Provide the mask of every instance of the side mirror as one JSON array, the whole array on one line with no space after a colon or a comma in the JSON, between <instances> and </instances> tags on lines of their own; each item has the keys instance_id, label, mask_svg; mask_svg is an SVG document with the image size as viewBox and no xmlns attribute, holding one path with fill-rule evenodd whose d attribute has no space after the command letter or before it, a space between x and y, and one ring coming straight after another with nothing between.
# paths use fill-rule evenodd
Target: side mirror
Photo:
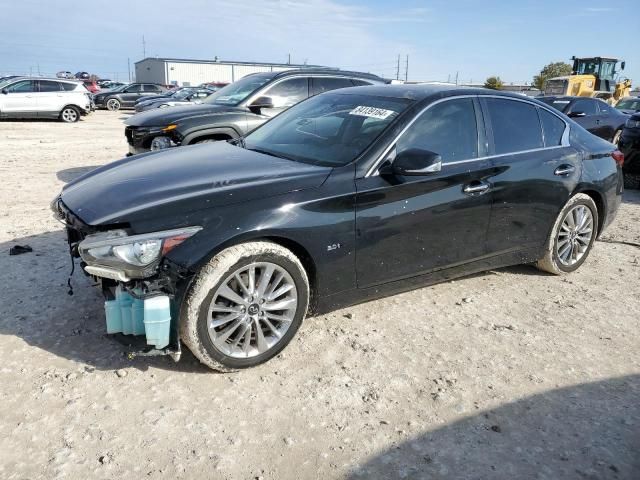
<instances>
[{"instance_id":1,"label":"side mirror","mask_svg":"<svg viewBox=\"0 0 640 480\"><path fill-rule=\"evenodd\" d=\"M263 96L259 97L255 100L249 105L249 108L254 108L258 109L265 108L274 108L273 99L270 97L266 96Z\"/></svg>"},{"instance_id":2,"label":"side mirror","mask_svg":"<svg viewBox=\"0 0 640 480\"><path fill-rule=\"evenodd\" d=\"M440 155L431 151L415 148L411 148L398 153L391 164L380 169L380 175L407 176L422 176L441 171L442 165L442 160Z\"/></svg>"},{"instance_id":3,"label":"side mirror","mask_svg":"<svg viewBox=\"0 0 640 480\"><path fill-rule=\"evenodd\" d=\"M575 112L571 112L567 115L571 118L582 117L586 117L586 113L579 111L573 111Z\"/></svg>"},{"instance_id":4,"label":"side mirror","mask_svg":"<svg viewBox=\"0 0 640 480\"><path fill-rule=\"evenodd\" d=\"M8 94L8 90L5 88L4 88L1 90L2 94L6 94L4 95Z\"/></svg>"},{"instance_id":5,"label":"side mirror","mask_svg":"<svg viewBox=\"0 0 640 480\"><path fill-rule=\"evenodd\" d=\"M626 63L627 62L623 61L621 63L621 70L624 70L626 65Z\"/></svg>"}]
</instances>

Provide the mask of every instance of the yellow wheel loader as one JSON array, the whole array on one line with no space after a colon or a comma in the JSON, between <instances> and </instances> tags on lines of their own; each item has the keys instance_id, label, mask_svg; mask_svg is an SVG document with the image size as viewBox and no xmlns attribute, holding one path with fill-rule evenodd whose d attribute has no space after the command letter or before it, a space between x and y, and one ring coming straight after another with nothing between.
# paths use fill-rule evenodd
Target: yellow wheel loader
<instances>
[{"instance_id":1,"label":"yellow wheel loader","mask_svg":"<svg viewBox=\"0 0 640 480\"><path fill-rule=\"evenodd\" d=\"M548 79L545 83L544 91L545 95L563 95L593 97L600 98L613 105L630 94L632 83L630 79L622 77L617 78L616 66L619 60L615 58L601 57L578 58L574 56L572 72L570 76L559 77ZM620 64L621 72L626 67L623 60Z\"/></svg>"}]
</instances>

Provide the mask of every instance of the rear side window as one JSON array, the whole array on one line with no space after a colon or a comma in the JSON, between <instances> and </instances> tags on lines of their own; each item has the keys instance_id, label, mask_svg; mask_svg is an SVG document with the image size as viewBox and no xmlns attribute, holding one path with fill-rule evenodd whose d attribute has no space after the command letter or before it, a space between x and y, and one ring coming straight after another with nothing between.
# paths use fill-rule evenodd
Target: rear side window
<instances>
[{"instance_id":1,"label":"rear side window","mask_svg":"<svg viewBox=\"0 0 640 480\"><path fill-rule=\"evenodd\" d=\"M66 91L73 91L77 89L78 85L76 84L71 83L61 82L62 88Z\"/></svg>"},{"instance_id":2,"label":"rear side window","mask_svg":"<svg viewBox=\"0 0 640 480\"><path fill-rule=\"evenodd\" d=\"M341 88L352 87L353 85L349 78L311 78L311 95L316 95L324 92Z\"/></svg>"},{"instance_id":3,"label":"rear side window","mask_svg":"<svg viewBox=\"0 0 640 480\"><path fill-rule=\"evenodd\" d=\"M138 84L137 85L133 85L125 89L127 90L123 91L126 93L140 93L142 90L142 85Z\"/></svg>"},{"instance_id":4,"label":"rear side window","mask_svg":"<svg viewBox=\"0 0 640 480\"><path fill-rule=\"evenodd\" d=\"M595 101L591 100L578 100L571 106L570 113L583 113L587 115L598 115L597 105Z\"/></svg>"},{"instance_id":5,"label":"rear side window","mask_svg":"<svg viewBox=\"0 0 640 480\"><path fill-rule=\"evenodd\" d=\"M520 101L492 98L486 98L486 102L493 131L495 153L499 155L534 149L543 147L542 131L537 111L535 106Z\"/></svg>"},{"instance_id":6,"label":"rear side window","mask_svg":"<svg viewBox=\"0 0 640 480\"><path fill-rule=\"evenodd\" d=\"M399 139L396 148L398 153L411 148L416 148L431 151L440 155L443 163L478 158L478 132L473 99L455 99L442 102L426 110L407 130Z\"/></svg>"},{"instance_id":7,"label":"rear side window","mask_svg":"<svg viewBox=\"0 0 640 480\"><path fill-rule=\"evenodd\" d=\"M57 92L61 91L60 84L59 82L53 81L44 80L40 80L39 83L40 88L40 92Z\"/></svg>"},{"instance_id":8,"label":"rear side window","mask_svg":"<svg viewBox=\"0 0 640 480\"><path fill-rule=\"evenodd\" d=\"M542 123L544 136L545 146L548 147L556 146L560 145L564 131L566 127L565 123L556 116L541 108L539 110Z\"/></svg>"},{"instance_id":9,"label":"rear side window","mask_svg":"<svg viewBox=\"0 0 640 480\"><path fill-rule=\"evenodd\" d=\"M147 85L144 86L144 90L147 92L162 92L162 89L159 87L160 86L147 84Z\"/></svg>"}]
</instances>

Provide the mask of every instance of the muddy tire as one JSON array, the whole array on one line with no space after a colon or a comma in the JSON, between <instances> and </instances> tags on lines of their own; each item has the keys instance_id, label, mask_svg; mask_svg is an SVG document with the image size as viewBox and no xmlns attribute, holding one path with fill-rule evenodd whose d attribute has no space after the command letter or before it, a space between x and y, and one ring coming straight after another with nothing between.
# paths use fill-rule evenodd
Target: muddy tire
<instances>
[{"instance_id":1,"label":"muddy tire","mask_svg":"<svg viewBox=\"0 0 640 480\"><path fill-rule=\"evenodd\" d=\"M282 351L295 335L307 311L309 300L309 282L304 268L299 260L292 252L277 244L265 241L257 241L229 247L210 260L198 273L188 293L181 312L180 335L183 342L202 363L215 370L226 372L252 367L267 361Z\"/></svg>"},{"instance_id":2,"label":"muddy tire","mask_svg":"<svg viewBox=\"0 0 640 480\"><path fill-rule=\"evenodd\" d=\"M592 198L585 194L577 194L568 201L559 214L548 238L544 257L537 262L536 266L541 270L558 275L573 272L583 264L590 252L597 236L599 222L597 208Z\"/></svg>"}]
</instances>

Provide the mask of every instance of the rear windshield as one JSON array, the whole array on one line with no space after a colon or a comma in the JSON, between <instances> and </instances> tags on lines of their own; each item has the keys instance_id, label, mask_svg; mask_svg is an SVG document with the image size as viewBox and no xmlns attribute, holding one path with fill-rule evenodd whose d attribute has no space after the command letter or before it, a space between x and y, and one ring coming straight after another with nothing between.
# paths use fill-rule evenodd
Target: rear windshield
<instances>
[{"instance_id":1,"label":"rear windshield","mask_svg":"<svg viewBox=\"0 0 640 480\"><path fill-rule=\"evenodd\" d=\"M639 111L640 109L640 98L635 98L637 99L624 99L617 103L616 107L617 109L628 110L632 110Z\"/></svg>"}]
</instances>

